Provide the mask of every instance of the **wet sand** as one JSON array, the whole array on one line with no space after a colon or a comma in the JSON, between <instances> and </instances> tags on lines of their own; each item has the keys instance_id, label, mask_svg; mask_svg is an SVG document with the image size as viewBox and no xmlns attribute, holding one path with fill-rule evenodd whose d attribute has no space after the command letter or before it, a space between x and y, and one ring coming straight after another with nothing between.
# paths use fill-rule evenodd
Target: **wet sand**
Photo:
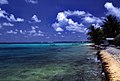
<instances>
[{"instance_id":1,"label":"wet sand","mask_svg":"<svg viewBox=\"0 0 120 81\"><path fill-rule=\"evenodd\" d=\"M106 77L108 80L109 81L120 81L120 64L118 60L111 54L104 50L103 49L100 53L100 58L102 62L103 66L103 69L105 73Z\"/></svg>"}]
</instances>

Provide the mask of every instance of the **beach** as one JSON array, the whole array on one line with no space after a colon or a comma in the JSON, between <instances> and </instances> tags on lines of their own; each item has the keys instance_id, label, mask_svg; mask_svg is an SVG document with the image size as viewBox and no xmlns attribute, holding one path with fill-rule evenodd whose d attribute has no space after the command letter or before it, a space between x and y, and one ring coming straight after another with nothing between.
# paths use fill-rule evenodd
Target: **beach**
<instances>
[{"instance_id":1,"label":"beach","mask_svg":"<svg viewBox=\"0 0 120 81\"><path fill-rule=\"evenodd\" d=\"M101 50L100 54L99 55L103 66L103 70L105 73L106 79L109 81L119 81L120 79L120 50L115 48L116 47L108 47L104 50Z\"/></svg>"}]
</instances>

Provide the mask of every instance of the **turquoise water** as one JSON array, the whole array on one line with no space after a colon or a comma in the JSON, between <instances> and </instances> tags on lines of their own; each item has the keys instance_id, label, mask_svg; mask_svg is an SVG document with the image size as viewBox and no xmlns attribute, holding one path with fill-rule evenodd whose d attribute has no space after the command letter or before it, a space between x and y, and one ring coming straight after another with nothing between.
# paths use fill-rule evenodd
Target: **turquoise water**
<instances>
[{"instance_id":1,"label":"turquoise water","mask_svg":"<svg viewBox=\"0 0 120 81\"><path fill-rule=\"evenodd\" d=\"M55 44L0 44L0 81L104 81L102 76L101 73L101 66L99 63L95 62L95 58L96 50L95 50L90 47L85 45L86 44L67 43L59 43Z\"/></svg>"}]
</instances>

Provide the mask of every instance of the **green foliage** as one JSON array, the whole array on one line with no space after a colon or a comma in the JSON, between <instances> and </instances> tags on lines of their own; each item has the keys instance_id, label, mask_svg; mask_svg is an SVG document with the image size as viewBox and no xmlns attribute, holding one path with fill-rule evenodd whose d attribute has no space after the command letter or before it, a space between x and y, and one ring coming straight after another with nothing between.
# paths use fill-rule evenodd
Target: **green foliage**
<instances>
[{"instance_id":1,"label":"green foliage","mask_svg":"<svg viewBox=\"0 0 120 81\"><path fill-rule=\"evenodd\" d=\"M120 23L115 16L109 15L104 19L102 27L103 28L104 36L107 38L113 38L117 36L119 33L120 35Z\"/></svg>"},{"instance_id":2,"label":"green foliage","mask_svg":"<svg viewBox=\"0 0 120 81\"><path fill-rule=\"evenodd\" d=\"M92 42L99 45L100 43L101 45L101 41L106 38L115 38L114 43L115 41L115 44L120 46L120 23L115 16L109 15L104 19L103 24L101 27L103 28L95 28L94 26L90 26L89 29L88 35L91 36L89 38L91 41Z\"/></svg>"},{"instance_id":3,"label":"green foliage","mask_svg":"<svg viewBox=\"0 0 120 81\"><path fill-rule=\"evenodd\" d=\"M104 38L102 29L98 28L95 28L95 27L91 25L89 28L88 36L89 35L90 36L89 39L94 43L98 45L101 44L101 43L103 39Z\"/></svg>"}]
</instances>

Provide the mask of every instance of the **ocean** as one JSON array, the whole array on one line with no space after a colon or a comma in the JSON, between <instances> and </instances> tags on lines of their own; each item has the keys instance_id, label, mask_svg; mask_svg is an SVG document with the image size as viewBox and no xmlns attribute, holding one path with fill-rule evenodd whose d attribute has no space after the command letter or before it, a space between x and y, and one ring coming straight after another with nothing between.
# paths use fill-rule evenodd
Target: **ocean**
<instances>
[{"instance_id":1,"label":"ocean","mask_svg":"<svg viewBox=\"0 0 120 81\"><path fill-rule=\"evenodd\" d=\"M71 43L57 43L53 44L0 44L0 81L105 81L103 75L101 74L102 72L101 64L100 63L96 61L96 50L90 47L85 44Z\"/></svg>"}]
</instances>

